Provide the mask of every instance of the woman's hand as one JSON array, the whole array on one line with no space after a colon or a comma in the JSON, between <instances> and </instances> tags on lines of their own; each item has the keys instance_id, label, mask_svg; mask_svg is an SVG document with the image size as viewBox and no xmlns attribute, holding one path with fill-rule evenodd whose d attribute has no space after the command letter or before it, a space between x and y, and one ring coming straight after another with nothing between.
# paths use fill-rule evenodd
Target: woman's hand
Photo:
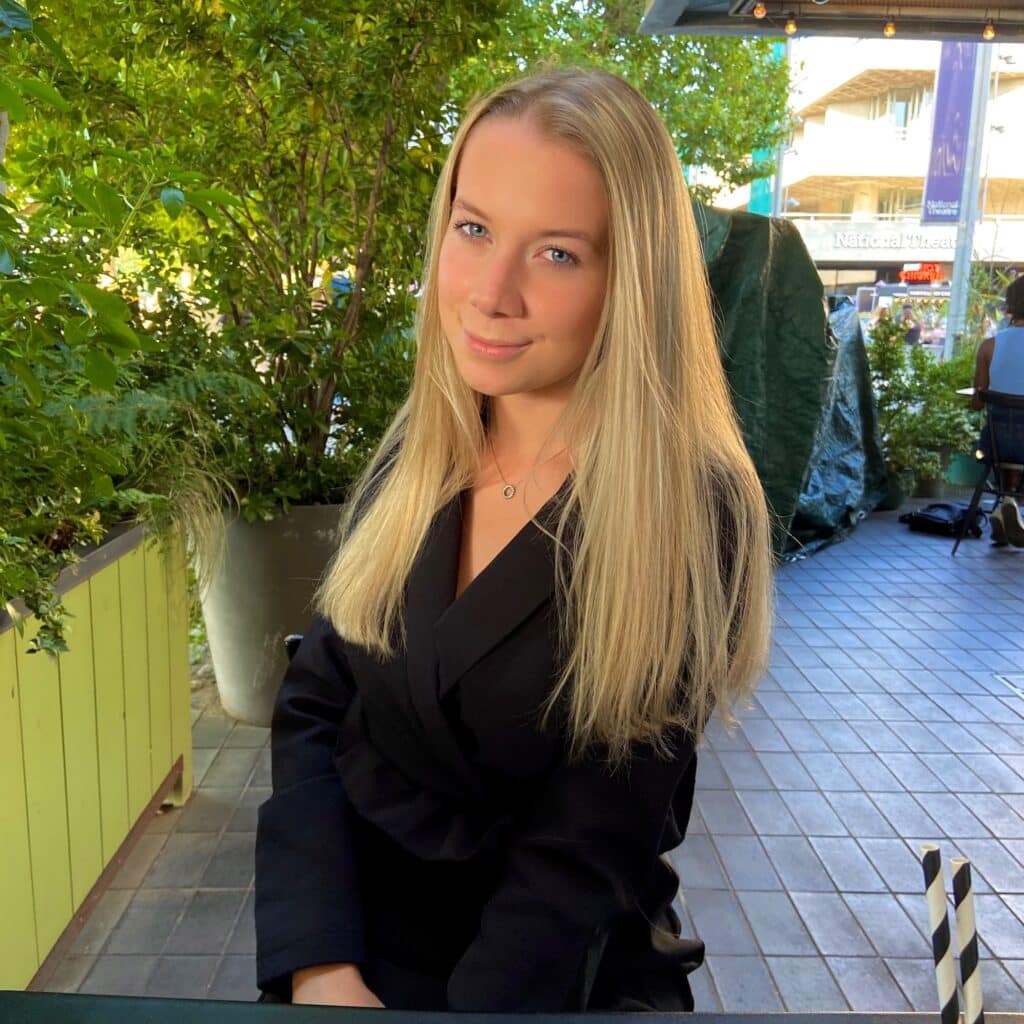
<instances>
[{"instance_id":1,"label":"woman's hand","mask_svg":"<svg viewBox=\"0 0 1024 1024\"><path fill-rule=\"evenodd\" d=\"M306 968L294 972L292 978L292 1004L310 1004L383 1008L383 1004L365 984L359 969L355 964L335 963Z\"/></svg>"}]
</instances>

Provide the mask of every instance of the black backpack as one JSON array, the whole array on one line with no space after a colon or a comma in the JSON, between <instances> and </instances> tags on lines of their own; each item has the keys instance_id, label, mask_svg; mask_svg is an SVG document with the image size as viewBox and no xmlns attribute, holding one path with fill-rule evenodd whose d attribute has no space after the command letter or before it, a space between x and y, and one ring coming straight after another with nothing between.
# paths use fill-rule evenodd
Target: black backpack
<instances>
[{"instance_id":1,"label":"black backpack","mask_svg":"<svg viewBox=\"0 0 1024 1024\"><path fill-rule=\"evenodd\" d=\"M962 524L966 519L969 507L968 503L956 502L935 502L899 516L899 521L908 525L910 530L949 537L958 537ZM973 521L968 524L964 535L978 538L982 537L982 528L987 517L980 507L974 511Z\"/></svg>"}]
</instances>

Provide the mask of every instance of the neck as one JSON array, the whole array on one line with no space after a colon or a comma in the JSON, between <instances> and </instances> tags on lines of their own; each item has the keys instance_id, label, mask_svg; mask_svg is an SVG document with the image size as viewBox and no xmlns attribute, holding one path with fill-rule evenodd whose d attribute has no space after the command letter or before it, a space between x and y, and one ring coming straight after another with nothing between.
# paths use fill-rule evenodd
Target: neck
<instances>
[{"instance_id":1,"label":"neck","mask_svg":"<svg viewBox=\"0 0 1024 1024\"><path fill-rule=\"evenodd\" d=\"M489 398L488 434L504 470L506 462L510 468L505 473L525 471L536 462L550 457L566 446L557 427L558 420L568 401L563 397L547 396L535 393L512 395Z\"/></svg>"}]
</instances>

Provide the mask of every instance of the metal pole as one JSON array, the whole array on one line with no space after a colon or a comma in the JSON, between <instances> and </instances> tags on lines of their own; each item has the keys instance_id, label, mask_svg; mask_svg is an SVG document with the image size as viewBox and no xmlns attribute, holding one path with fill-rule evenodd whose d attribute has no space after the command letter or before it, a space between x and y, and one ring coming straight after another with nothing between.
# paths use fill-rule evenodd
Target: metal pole
<instances>
[{"instance_id":1,"label":"metal pole","mask_svg":"<svg viewBox=\"0 0 1024 1024\"><path fill-rule=\"evenodd\" d=\"M786 215L787 211L784 200L785 190L783 182L783 168L785 153L789 145L789 138L780 141L777 148L776 159L776 169L773 183L772 202L771 212L773 217L781 217ZM787 72L791 73L792 63L792 40L787 38L784 44L784 51L780 52L781 48L777 43L775 50L777 56L786 60Z\"/></svg>"},{"instance_id":2,"label":"metal pole","mask_svg":"<svg viewBox=\"0 0 1024 1024\"><path fill-rule=\"evenodd\" d=\"M993 46L979 43L980 49L975 68L970 121L957 229L957 236L943 356L946 361L953 355L955 343L965 330L973 251L973 240L978 211L981 157L986 133L987 110Z\"/></svg>"},{"instance_id":3,"label":"metal pole","mask_svg":"<svg viewBox=\"0 0 1024 1024\"><path fill-rule=\"evenodd\" d=\"M773 217L782 217L787 212L784 207L783 164L787 142L783 141L778 144L776 156L776 170L774 178L772 197L772 207L771 212Z\"/></svg>"},{"instance_id":4,"label":"metal pole","mask_svg":"<svg viewBox=\"0 0 1024 1024\"><path fill-rule=\"evenodd\" d=\"M979 219L984 220L988 203L989 179L989 170L991 155L992 141L989 136L984 168L982 189L978 215ZM1000 68L997 64L993 77L991 95L993 102L997 101L999 97L1000 73ZM988 131L1002 131L1002 126L992 125Z\"/></svg>"}]
</instances>

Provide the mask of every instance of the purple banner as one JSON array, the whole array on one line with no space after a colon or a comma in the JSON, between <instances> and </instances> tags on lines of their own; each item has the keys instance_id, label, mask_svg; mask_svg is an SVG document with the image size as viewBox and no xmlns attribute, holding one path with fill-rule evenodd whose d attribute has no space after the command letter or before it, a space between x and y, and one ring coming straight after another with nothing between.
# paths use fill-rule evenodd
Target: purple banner
<instances>
[{"instance_id":1,"label":"purple banner","mask_svg":"<svg viewBox=\"0 0 1024 1024\"><path fill-rule=\"evenodd\" d=\"M978 43L943 41L935 98L933 129L921 221L925 223L956 222L959 218L967 142L971 115L973 85Z\"/></svg>"}]
</instances>

